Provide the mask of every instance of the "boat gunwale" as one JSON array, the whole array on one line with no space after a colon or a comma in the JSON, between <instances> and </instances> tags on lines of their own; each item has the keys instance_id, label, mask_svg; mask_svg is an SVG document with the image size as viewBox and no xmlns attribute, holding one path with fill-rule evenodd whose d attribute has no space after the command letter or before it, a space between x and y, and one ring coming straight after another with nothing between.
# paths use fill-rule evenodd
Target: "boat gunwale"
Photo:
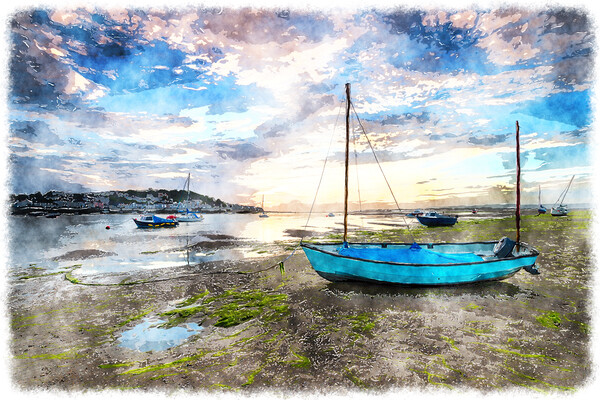
<instances>
[{"instance_id":1,"label":"boat gunwale","mask_svg":"<svg viewBox=\"0 0 600 400\"><path fill-rule=\"evenodd\" d=\"M325 250L315 247L321 245L343 245L343 242L330 242L302 243L301 241L300 246L336 257L354 260L362 262L370 262L380 264L396 265L400 266L425 267L452 267L470 265L474 265L490 263L495 263L501 261L520 259L521 258L536 257L540 254L538 250L528 244L523 242L515 243L515 246L519 245L528 249L532 252L531 254L514 256L495 259L472 262L450 263L445 264L405 263L391 261L371 260L344 255ZM497 241L477 241L475 242L445 243L423 243L418 245L456 245L479 244L490 244L497 243ZM370 242L354 242L347 245L398 245L411 246L413 243L380 242L376 243Z\"/></svg>"}]
</instances>

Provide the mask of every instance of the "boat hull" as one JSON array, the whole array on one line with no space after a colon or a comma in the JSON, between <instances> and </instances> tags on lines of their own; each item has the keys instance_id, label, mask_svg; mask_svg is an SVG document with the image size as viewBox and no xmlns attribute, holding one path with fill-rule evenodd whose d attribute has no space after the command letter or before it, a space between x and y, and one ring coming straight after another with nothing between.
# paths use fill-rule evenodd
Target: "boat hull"
<instances>
[{"instance_id":1,"label":"boat hull","mask_svg":"<svg viewBox=\"0 0 600 400\"><path fill-rule=\"evenodd\" d=\"M191 213L185 213L177 216L176 218L178 222L199 222L203 221L203 217L194 213L190 212Z\"/></svg>"},{"instance_id":2,"label":"boat hull","mask_svg":"<svg viewBox=\"0 0 600 400\"><path fill-rule=\"evenodd\" d=\"M151 228L149 229L158 228L170 228L178 226L179 222L175 220L170 220L157 217L154 217L152 221L146 221L135 219L133 219L138 228Z\"/></svg>"},{"instance_id":3,"label":"boat hull","mask_svg":"<svg viewBox=\"0 0 600 400\"><path fill-rule=\"evenodd\" d=\"M437 252L452 254L471 252L482 255L482 260L477 262L454 263L444 264L416 264L369 260L340 255L337 250L342 247L342 243L328 244L301 244L306 255L314 270L323 278L334 282L339 281L357 281L374 282L384 284L429 286L444 285L454 285L485 281L505 279L517 273L520 269L534 267L538 254L536 250L525 244L521 243L515 256L499 259L492 254L496 242L476 242L458 244L423 244L422 247ZM411 244L390 244L350 244L350 247L370 248L407 249Z\"/></svg>"},{"instance_id":4,"label":"boat hull","mask_svg":"<svg viewBox=\"0 0 600 400\"><path fill-rule=\"evenodd\" d=\"M553 216L567 216L568 214L568 209L564 207L560 207L556 208L552 208L550 214Z\"/></svg>"},{"instance_id":5,"label":"boat hull","mask_svg":"<svg viewBox=\"0 0 600 400\"><path fill-rule=\"evenodd\" d=\"M454 225L457 221L457 217L441 216L432 217L424 216L417 215L416 217L421 224L428 226L450 226Z\"/></svg>"}]
</instances>

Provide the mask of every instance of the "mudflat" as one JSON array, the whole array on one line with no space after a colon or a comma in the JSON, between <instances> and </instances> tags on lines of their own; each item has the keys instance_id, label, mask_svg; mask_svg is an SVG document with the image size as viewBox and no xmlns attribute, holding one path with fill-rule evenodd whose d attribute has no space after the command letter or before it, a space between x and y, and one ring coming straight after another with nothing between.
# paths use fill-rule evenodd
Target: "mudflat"
<instances>
[{"instance_id":1,"label":"mudflat","mask_svg":"<svg viewBox=\"0 0 600 400\"><path fill-rule=\"evenodd\" d=\"M265 390L281 393L304 390L323 393L345 391L447 388L480 390L485 393L517 388L537 392L573 392L586 386L592 372L590 333L592 276L590 212L576 211L566 217L524 216L521 238L540 250L538 265L541 275L531 275L523 271L504 281L445 287L407 287L357 283L332 283L318 277L299 248L281 267L278 263L290 254L294 243L275 243L267 247L272 256L254 259L224 261L126 274L79 275L75 259L72 267L52 273L32 269L29 274L8 278L12 385L19 390L57 389L66 391L115 389L171 391L181 389L246 393ZM488 219L465 222L446 228L387 229L375 232L353 232L354 241L387 240L427 242L488 240L511 234L511 218ZM126 346L123 338L138 328L133 336L146 346L135 348ZM78 254L99 257L103 254L82 252ZM227 238L227 246L235 246L234 238Z\"/></svg>"}]
</instances>

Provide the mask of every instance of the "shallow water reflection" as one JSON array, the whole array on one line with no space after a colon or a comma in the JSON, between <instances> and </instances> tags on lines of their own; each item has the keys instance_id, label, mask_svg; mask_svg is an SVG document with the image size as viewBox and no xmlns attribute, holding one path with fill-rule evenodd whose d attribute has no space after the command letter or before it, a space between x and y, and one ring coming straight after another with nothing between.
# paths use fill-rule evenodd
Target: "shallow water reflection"
<instances>
[{"instance_id":1,"label":"shallow water reflection","mask_svg":"<svg viewBox=\"0 0 600 400\"><path fill-rule=\"evenodd\" d=\"M133 328L122 333L118 340L120 346L143 352L152 351L161 351L179 345L191 336L200 332L204 328L194 323L188 323L183 326L179 326L168 328L161 328L158 326L166 321L148 318Z\"/></svg>"}]
</instances>

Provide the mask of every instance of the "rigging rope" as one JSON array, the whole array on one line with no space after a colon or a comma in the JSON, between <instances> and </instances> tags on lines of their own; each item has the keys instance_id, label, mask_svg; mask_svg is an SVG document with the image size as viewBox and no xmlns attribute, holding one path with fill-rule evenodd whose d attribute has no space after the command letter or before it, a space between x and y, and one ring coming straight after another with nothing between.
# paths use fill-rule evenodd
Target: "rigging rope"
<instances>
[{"instance_id":1,"label":"rigging rope","mask_svg":"<svg viewBox=\"0 0 600 400\"><path fill-rule=\"evenodd\" d=\"M325 158L321 174L314 197L309 213L300 242L301 243L305 236L307 227L315 204L322 181L332 144L334 135L339 119L344 101L342 101L339 108L338 115L336 119L330 140L329 145L327 152L326 158Z\"/></svg>"},{"instance_id":2,"label":"rigging rope","mask_svg":"<svg viewBox=\"0 0 600 400\"><path fill-rule=\"evenodd\" d=\"M372 152L376 162L382 174L395 203L398 210L401 211L399 205L387 178L384 172L377 156L375 152L374 148L354 107L353 102L351 102L352 109L360 127L367 141ZM403 220L407 228L410 235L414 242L414 236L411 231L410 227L405 218L403 214L401 214Z\"/></svg>"}]
</instances>

